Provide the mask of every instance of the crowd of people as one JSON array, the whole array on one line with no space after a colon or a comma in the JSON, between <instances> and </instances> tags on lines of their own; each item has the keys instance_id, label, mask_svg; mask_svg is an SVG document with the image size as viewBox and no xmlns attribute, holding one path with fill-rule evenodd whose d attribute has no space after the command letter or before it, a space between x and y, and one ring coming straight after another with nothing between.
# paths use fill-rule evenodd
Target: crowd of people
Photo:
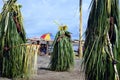
<instances>
[{"instance_id":1,"label":"crowd of people","mask_svg":"<svg viewBox=\"0 0 120 80\"><path fill-rule=\"evenodd\" d=\"M49 54L48 53L48 49L47 51L48 47L48 43L40 43L39 39L38 41L34 42L31 43L34 44L40 45L39 47L38 54L41 56Z\"/></svg>"}]
</instances>

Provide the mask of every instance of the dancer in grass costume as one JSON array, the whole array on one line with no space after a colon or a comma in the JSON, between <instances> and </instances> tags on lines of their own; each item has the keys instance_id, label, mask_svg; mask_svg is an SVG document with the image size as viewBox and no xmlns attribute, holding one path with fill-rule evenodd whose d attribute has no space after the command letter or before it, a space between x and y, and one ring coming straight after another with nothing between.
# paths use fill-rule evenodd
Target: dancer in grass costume
<instances>
[{"instance_id":1,"label":"dancer in grass costume","mask_svg":"<svg viewBox=\"0 0 120 80\"><path fill-rule=\"evenodd\" d=\"M86 32L85 45L84 44L85 49L84 54L83 53L84 57L85 74L86 80L119 80L120 76L120 42L120 36L119 13L119 0L92 0L91 4L91 8L89 16L88 21Z\"/></svg>"},{"instance_id":2,"label":"dancer in grass costume","mask_svg":"<svg viewBox=\"0 0 120 80\"><path fill-rule=\"evenodd\" d=\"M24 44L26 41L25 32L23 27L22 20L21 12L20 11L21 5L18 5L16 2L16 0L7 0L9 1L5 1L4 4L2 11L0 15L0 73L1 71L0 75L4 76L5 77L19 77L24 75L24 65L25 51L25 47L21 45Z\"/></svg>"},{"instance_id":3,"label":"dancer in grass costume","mask_svg":"<svg viewBox=\"0 0 120 80\"><path fill-rule=\"evenodd\" d=\"M51 55L50 69L56 71L64 71L72 69L74 65L74 57L72 45L71 42L72 44L71 39L71 33L66 30L67 28L67 26L61 26L59 31L57 33L55 39L53 43L53 53Z\"/></svg>"}]
</instances>

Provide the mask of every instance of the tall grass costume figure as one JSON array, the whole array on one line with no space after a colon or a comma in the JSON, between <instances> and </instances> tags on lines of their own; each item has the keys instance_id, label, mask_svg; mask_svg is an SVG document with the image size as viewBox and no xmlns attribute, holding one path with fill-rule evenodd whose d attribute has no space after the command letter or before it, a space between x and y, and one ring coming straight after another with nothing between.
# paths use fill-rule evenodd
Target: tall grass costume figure
<instances>
[{"instance_id":1,"label":"tall grass costume figure","mask_svg":"<svg viewBox=\"0 0 120 80\"><path fill-rule=\"evenodd\" d=\"M72 69L74 65L74 57L72 45L71 38L71 34L70 36L71 33L67 31L67 26L66 25L64 26L60 26L59 29L60 29L57 33L53 43L53 53L51 54L51 58L50 65L49 66L51 70L56 71L66 71Z\"/></svg>"},{"instance_id":2,"label":"tall grass costume figure","mask_svg":"<svg viewBox=\"0 0 120 80\"><path fill-rule=\"evenodd\" d=\"M1 18L0 16L0 75L2 76L11 78L21 76L21 78L24 74L24 65L25 51L25 47L20 44L22 44L26 43L26 38L25 33L22 22L22 18L20 10L21 6L16 3L16 0L9 0L5 2L1 13L0 14Z\"/></svg>"},{"instance_id":3,"label":"tall grass costume figure","mask_svg":"<svg viewBox=\"0 0 120 80\"><path fill-rule=\"evenodd\" d=\"M85 35L86 35L84 46L85 49L83 55L84 56L83 58L85 73L85 80L120 80L119 77L120 79L120 36L119 11L119 0L92 0L91 5L90 12L87 25L86 31Z\"/></svg>"}]
</instances>

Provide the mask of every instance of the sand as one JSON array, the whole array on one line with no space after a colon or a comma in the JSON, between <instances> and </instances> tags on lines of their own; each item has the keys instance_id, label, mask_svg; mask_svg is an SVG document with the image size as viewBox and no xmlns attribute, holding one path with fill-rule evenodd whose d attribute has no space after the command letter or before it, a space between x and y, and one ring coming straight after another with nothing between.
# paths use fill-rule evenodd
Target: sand
<instances>
[{"instance_id":1,"label":"sand","mask_svg":"<svg viewBox=\"0 0 120 80\"><path fill-rule=\"evenodd\" d=\"M47 68L50 60L50 56L38 56L37 64L38 62L37 66L38 65L37 75L36 73L36 75L32 75L29 79L30 80L84 80L84 74L83 69L82 71L80 64L81 66L81 59L76 58L75 61L75 65L73 70L71 71L59 72L47 70L49 69ZM0 80L11 80L13 79L1 78L0 76Z\"/></svg>"}]
</instances>

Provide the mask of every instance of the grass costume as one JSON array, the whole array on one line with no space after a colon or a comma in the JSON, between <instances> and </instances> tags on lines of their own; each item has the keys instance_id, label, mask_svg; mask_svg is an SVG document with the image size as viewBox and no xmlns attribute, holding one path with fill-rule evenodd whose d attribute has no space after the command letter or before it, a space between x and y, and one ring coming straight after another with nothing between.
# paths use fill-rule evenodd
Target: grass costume
<instances>
[{"instance_id":1,"label":"grass costume","mask_svg":"<svg viewBox=\"0 0 120 80\"><path fill-rule=\"evenodd\" d=\"M16 2L16 0L10 0L6 1L4 5L1 13L0 14L0 72L1 72L0 74L5 77L16 77L20 76L19 77L24 75L24 67L25 51L25 47L21 45L25 43L26 43L26 38L25 33L22 22L22 16L20 11L21 5L18 5Z\"/></svg>"},{"instance_id":2,"label":"grass costume","mask_svg":"<svg viewBox=\"0 0 120 80\"><path fill-rule=\"evenodd\" d=\"M84 54L84 58L85 74L86 80L119 80L120 72L120 43L119 45L120 37L120 33L119 16L119 0L92 0L91 4L91 8L89 16L88 21L86 32L85 45L84 43L85 49Z\"/></svg>"},{"instance_id":3,"label":"grass costume","mask_svg":"<svg viewBox=\"0 0 120 80\"><path fill-rule=\"evenodd\" d=\"M57 33L55 39L53 43L53 53L51 54L50 69L56 71L63 71L70 70L74 65L74 56L71 40L71 33L66 30L67 26L61 26L59 31Z\"/></svg>"}]
</instances>

